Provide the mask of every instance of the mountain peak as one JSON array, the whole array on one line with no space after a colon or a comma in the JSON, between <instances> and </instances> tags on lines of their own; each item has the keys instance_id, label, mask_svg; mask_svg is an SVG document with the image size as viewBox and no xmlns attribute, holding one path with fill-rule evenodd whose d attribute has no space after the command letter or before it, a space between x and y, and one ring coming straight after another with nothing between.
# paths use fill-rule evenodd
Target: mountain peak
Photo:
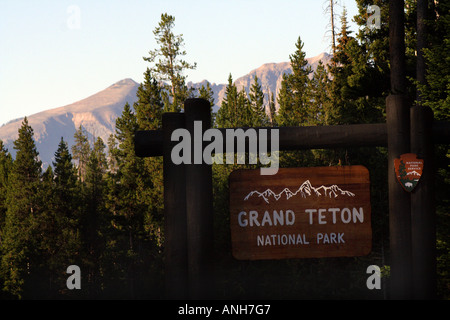
<instances>
[{"instance_id":1,"label":"mountain peak","mask_svg":"<svg viewBox=\"0 0 450 320\"><path fill-rule=\"evenodd\" d=\"M137 100L136 91L137 93L138 83L129 78L121 80L98 92L86 98L65 106L51 109L27 116L30 125L34 131L34 137L39 154L44 166L48 166L53 160L54 155L61 137L71 146L74 144L74 134L80 125L86 130L88 137L91 142L98 137L102 138L105 144L110 134L114 132L116 119L121 115L124 105L128 102L131 106ZM10 122L0 128L0 138L14 157L16 152L13 147L13 141L18 137L18 130L22 124L22 117L16 121Z\"/></svg>"},{"instance_id":2,"label":"mountain peak","mask_svg":"<svg viewBox=\"0 0 450 320\"><path fill-rule=\"evenodd\" d=\"M117 82L110 86L110 88L112 88L122 86L134 86L139 84L132 79L130 78L126 78Z\"/></svg>"},{"instance_id":3,"label":"mountain peak","mask_svg":"<svg viewBox=\"0 0 450 320\"><path fill-rule=\"evenodd\" d=\"M115 129L115 120L121 115L125 102L132 106L137 100L136 92L140 84L129 78L125 78L98 92L83 99L67 105L47 110L31 115L27 115L29 123L34 131L34 136L41 159L45 166L50 164L62 136L69 146L74 144L73 135L80 125L87 131L89 140L100 137L106 142L109 136ZM283 74L293 72L288 61L278 63L267 63L251 71L247 74L235 80L235 84L239 90L243 88L248 92L250 87L253 83L254 76L257 75L266 98L272 93L276 96L280 88ZM0 138L11 153L15 156L13 142L17 137L23 118L19 118L0 127ZM226 84L216 84L212 83L211 88L214 93L215 106L213 110L216 112L225 96ZM323 53L311 58L306 58L314 71L320 59L326 65L331 57L328 53ZM202 84L206 85L206 80L199 83L187 83L188 87L200 88ZM284 190L286 195L294 194ZM278 106L278 100L275 105Z\"/></svg>"}]
</instances>

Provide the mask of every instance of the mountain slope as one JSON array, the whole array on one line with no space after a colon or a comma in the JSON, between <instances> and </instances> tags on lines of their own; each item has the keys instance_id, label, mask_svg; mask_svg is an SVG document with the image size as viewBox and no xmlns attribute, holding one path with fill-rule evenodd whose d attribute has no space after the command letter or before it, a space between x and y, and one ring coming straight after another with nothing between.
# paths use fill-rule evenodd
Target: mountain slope
<instances>
[{"instance_id":1,"label":"mountain slope","mask_svg":"<svg viewBox=\"0 0 450 320\"><path fill-rule=\"evenodd\" d=\"M234 80L234 83L239 91L243 89L248 93L256 75L260 81L261 87L265 95L265 101L268 101L271 93L273 92L275 99L281 87L282 77L284 73L290 74L292 70L289 62L282 62L280 63L268 63L264 64L258 68L251 71L249 73ZM225 95L226 84L218 84L212 83L210 85L214 93L215 111L218 110ZM329 54L324 52L314 57L308 58L306 59L313 72L315 71L320 60L326 65L330 62L331 58ZM206 88L207 79L199 83L195 83L189 82L188 85L199 89L203 84ZM276 106L278 110L278 103L276 100ZM312 72L309 76L312 77Z\"/></svg>"},{"instance_id":2,"label":"mountain slope","mask_svg":"<svg viewBox=\"0 0 450 320\"><path fill-rule=\"evenodd\" d=\"M136 94L139 84L131 79L124 79L103 90L82 100L65 106L44 111L27 116L29 123L33 129L37 148L44 167L51 164L61 137L68 143L70 148L74 143L74 134L81 124L88 133L88 137L91 144L96 137L101 137L106 145L109 135L115 131L115 121L121 114L126 101L131 105L137 100ZM276 96L280 88L283 73L292 73L289 61L279 63L267 63L243 76L236 79L235 84L239 90L245 89L248 94L255 75L260 79L260 83L267 100L271 91ZM17 137L23 118L11 121L0 128L0 138L11 153L15 158L15 151L13 147L13 142ZM225 95L226 84L214 84L210 84L214 94L214 111L217 111ZM326 53L322 53L318 56L306 59L314 71L320 59L326 64L330 61L331 56ZM197 83L188 82L188 86L198 88L206 84L207 80Z\"/></svg>"},{"instance_id":3,"label":"mountain slope","mask_svg":"<svg viewBox=\"0 0 450 320\"><path fill-rule=\"evenodd\" d=\"M97 137L101 137L106 144L109 135L114 131L115 125L115 121L121 113L126 102L131 105L137 100L136 95L137 89L139 85L131 79L124 79L97 93L89 97L69 105L44 111L27 117L29 124L33 129L37 148L44 166L45 167L51 163L61 137L71 146L74 144L74 134L81 124L86 130L90 141ZM16 152L13 148L13 141L18 137L18 130L22 123L23 118L9 122L0 128L0 138L4 143L14 157Z\"/></svg>"}]
</instances>

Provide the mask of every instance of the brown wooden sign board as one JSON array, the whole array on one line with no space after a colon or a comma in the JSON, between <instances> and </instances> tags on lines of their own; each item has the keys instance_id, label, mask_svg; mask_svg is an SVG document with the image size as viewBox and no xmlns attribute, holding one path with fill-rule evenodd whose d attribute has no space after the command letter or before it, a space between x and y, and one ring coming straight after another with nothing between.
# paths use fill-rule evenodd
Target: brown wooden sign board
<instances>
[{"instance_id":1,"label":"brown wooden sign board","mask_svg":"<svg viewBox=\"0 0 450 320\"><path fill-rule=\"evenodd\" d=\"M237 170L231 173L229 180L230 194L230 218L232 249L235 259L246 260L302 258L343 257L368 255L371 250L372 240L369 172L364 166L337 166L333 167L281 168L276 175L260 175L260 170Z\"/></svg>"}]
</instances>

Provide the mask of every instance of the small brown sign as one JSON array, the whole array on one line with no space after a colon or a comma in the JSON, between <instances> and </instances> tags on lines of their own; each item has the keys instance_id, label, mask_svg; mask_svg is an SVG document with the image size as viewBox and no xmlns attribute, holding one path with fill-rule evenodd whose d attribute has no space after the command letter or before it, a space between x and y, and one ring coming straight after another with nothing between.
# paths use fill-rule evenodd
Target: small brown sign
<instances>
[{"instance_id":1,"label":"small brown sign","mask_svg":"<svg viewBox=\"0 0 450 320\"><path fill-rule=\"evenodd\" d=\"M260 170L235 170L230 176L230 224L233 256L237 259L248 260L271 259L359 256L368 254L371 250L372 235L371 226L370 183L368 170L362 166L335 166L337 167L280 168L275 175L260 175Z\"/></svg>"},{"instance_id":2,"label":"small brown sign","mask_svg":"<svg viewBox=\"0 0 450 320\"><path fill-rule=\"evenodd\" d=\"M400 155L400 158L394 160L395 173L398 181L405 191L411 192L415 188L419 181L422 174L424 164L423 159L417 159L417 155L412 153Z\"/></svg>"}]
</instances>

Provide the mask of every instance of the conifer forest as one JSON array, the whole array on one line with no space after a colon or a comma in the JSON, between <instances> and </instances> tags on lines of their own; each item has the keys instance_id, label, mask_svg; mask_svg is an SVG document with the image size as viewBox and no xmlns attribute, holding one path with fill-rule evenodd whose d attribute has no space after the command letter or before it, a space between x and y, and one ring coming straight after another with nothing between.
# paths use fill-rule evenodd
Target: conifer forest
<instances>
[{"instance_id":1,"label":"conifer forest","mask_svg":"<svg viewBox=\"0 0 450 320\"><path fill-rule=\"evenodd\" d=\"M162 157L137 157L134 148L134 135L137 130L161 130L163 112L183 112L185 99L195 97L204 98L214 105L213 93L209 84L198 89L188 87L184 71L196 68L196 63L185 61L184 40L182 35L174 34L175 17L164 13L152 32L157 44L144 59L148 66L137 92L137 102L132 105L126 104L115 125L115 131L106 142L99 138L90 142L84 128L80 126L75 134L75 144L69 145L62 137L54 149L54 162L46 168L41 163L31 127L25 117L14 142L15 158L0 139L0 299L164 299L164 255L165 245ZM361 257L243 261L234 259L231 253L228 177L232 171L241 168L258 168L253 164L212 164L214 227L214 299L387 299L390 270L389 251L389 218L387 184L387 147L357 147L336 149L318 149L280 152L280 167L305 167L351 165L362 165L369 169L371 186L372 250L369 255ZM293 42L296 50L285 58L291 62L292 73L283 75L280 92L265 96L256 75L248 93L236 87L230 73L224 98L217 112L212 115L213 128L314 126L382 123L386 121L386 98L390 92L389 34L388 20L382 20L380 29L367 29L368 4L380 6L382 15L388 16L389 4L388 0L357 0L359 15L348 18L345 8L340 14L330 51L332 58L328 64L320 63L314 72L307 64L301 33ZM417 80L416 59L416 1L405 0L405 40L407 95L416 103L433 109L435 121L450 121L450 1L430 1L430 14L426 22L428 30L428 44L424 54L427 69L424 80ZM450 299L450 145L435 144L435 176L437 291L439 299ZM381 266L382 290L368 290L366 267L370 265ZM66 271L69 265L79 265L82 277L82 290L70 290L66 284L69 275ZM359 27L358 31L349 31L348 20L353 18Z\"/></svg>"}]
</instances>

